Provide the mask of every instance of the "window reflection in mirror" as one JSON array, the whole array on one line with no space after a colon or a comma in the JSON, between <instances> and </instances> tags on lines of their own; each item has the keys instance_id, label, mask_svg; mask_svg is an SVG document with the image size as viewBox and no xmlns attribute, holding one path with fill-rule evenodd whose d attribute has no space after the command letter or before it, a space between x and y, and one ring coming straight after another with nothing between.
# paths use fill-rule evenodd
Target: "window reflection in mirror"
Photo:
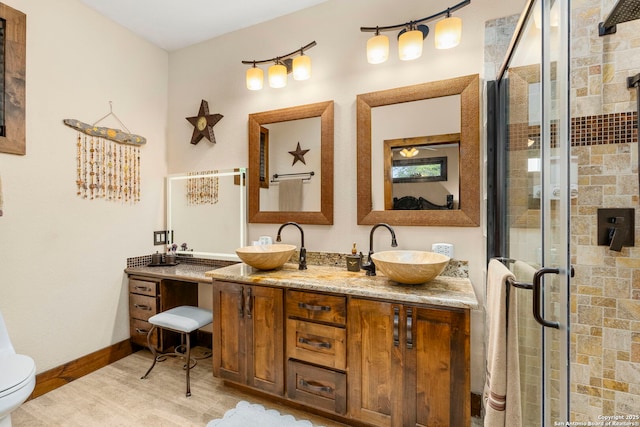
<instances>
[{"instance_id":1,"label":"window reflection in mirror","mask_svg":"<svg viewBox=\"0 0 640 427\"><path fill-rule=\"evenodd\" d=\"M268 147L265 154L265 163L269 165L268 186L263 185L261 176L260 211L298 211L307 212L320 211L321 191L321 118L317 117L261 125L268 137ZM309 150L298 158L289 152L296 152L299 143L301 151Z\"/></svg>"},{"instance_id":2,"label":"window reflection in mirror","mask_svg":"<svg viewBox=\"0 0 640 427\"><path fill-rule=\"evenodd\" d=\"M385 210L393 209L398 210L429 210L458 209L460 188L459 169L460 133L391 140L384 141Z\"/></svg>"},{"instance_id":3,"label":"window reflection in mirror","mask_svg":"<svg viewBox=\"0 0 640 427\"><path fill-rule=\"evenodd\" d=\"M246 245L246 189L245 168L230 170L179 174L167 176L167 229L170 230L168 244L175 243L178 247L177 254L225 260L238 260L235 249Z\"/></svg>"}]
</instances>

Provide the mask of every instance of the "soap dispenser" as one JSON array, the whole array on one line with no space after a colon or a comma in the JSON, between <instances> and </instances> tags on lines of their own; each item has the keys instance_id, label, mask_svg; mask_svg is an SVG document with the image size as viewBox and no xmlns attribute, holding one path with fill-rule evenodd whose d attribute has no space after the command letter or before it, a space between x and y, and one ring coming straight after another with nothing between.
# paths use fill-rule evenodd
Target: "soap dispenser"
<instances>
[{"instance_id":1,"label":"soap dispenser","mask_svg":"<svg viewBox=\"0 0 640 427\"><path fill-rule=\"evenodd\" d=\"M354 242L351 250L351 254L346 257L347 266L347 270L350 271L356 272L360 271L361 260L361 256L359 255L356 247L356 243Z\"/></svg>"}]
</instances>

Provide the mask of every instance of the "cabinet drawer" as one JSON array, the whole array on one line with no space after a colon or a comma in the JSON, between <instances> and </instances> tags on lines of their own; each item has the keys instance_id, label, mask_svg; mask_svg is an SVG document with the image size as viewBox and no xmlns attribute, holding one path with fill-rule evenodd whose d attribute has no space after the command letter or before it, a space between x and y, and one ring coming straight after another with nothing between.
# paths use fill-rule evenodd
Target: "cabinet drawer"
<instances>
[{"instance_id":1,"label":"cabinet drawer","mask_svg":"<svg viewBox=\"0 0 640 427\"><path fill-rule=\"evenodd\" d=\"M129 281L129 292L132 293L141 294L155 297L157 294L157 282L130 278Z\"/></svg>"},{"instance_id":2,"label":"cabinet drawer","mask_svg":"<svg viewBox=\"0 0 640 427\"><path fill-rule=\"evenodd\" d=\"M290 360L288 361L287 386L287 394L290 399L316 407L331 411L340 414L346 414L346 374L333 371Z\"/></svg>"},{"instance_id":3,"label":"cabinet drawer","mask_svg":"<svg viewBox=\"0 0 640 427\"><path fill-rule=\"evenodd\" d=\"M159 298L129 293L129 297L130 305L129 304L130 317L133 318L143 320L147 320L152 316L156 314L158 310L158 299Z\"/></svg>"},{"instance_id":4,"label":"cabinet drawer","mask_svg":"<svg viewBox=\"0 0 640 427\"><path fill-rule=\"evenodd\" d=\"M287 290L286 313L288 317L297 317L319 321L329 322L341 325L345 325L346 313L346 297L334 296L299 291Z\"/></svg>"},{"instance_id":5,"label":"cabinet drawer","mask_svg":"<svg viewBox=\"0 0 640 427\"><path fill-rule=\"evenodd\" d=\"M152 326L151 324L143 320L136 319L130 318L130 334L132 342L141 346L147 347L148 345L147 338L148 332ZM157 329L151 334L151 343L154 347L158 348L158 342L159 330Z\"/></svg>"},{"instance_id":6,"label":"cabinet drawer","mask_svg":"<svg viewBox=\"0 0 640 427\"><path fill-rule=\"evenodd\" d=\"M287 321L287 340L286 349L288 357L297 359L324 366L341 370L346 370L346 330L342 328L288 318Z\"/></svg>"}]
</instances>

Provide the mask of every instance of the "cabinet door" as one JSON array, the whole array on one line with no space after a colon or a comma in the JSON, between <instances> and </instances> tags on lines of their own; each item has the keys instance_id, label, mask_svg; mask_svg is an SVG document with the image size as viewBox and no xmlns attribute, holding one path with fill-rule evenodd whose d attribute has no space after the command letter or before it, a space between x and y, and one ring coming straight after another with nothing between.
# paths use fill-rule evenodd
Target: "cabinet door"
<instances>
[{"instance_id":1,"label":"cabinet door","mask_svg":"<svg viewBox=\"0 0 640 427\"><path fill-rule=\"evenodd\" d=\"M248 364L248 385L261 390L280 395L284 395L284 338L283 293L281 289L256 286L245 286L245 317L248 354L247 360Z\"/></svg>"},{"instance_id":2,"label":"cabinet door","mask_svg":"<svg viewBox=\"0 0 640 427\"><path fill-rule=\"evenodd\" d=\"M392 425L392 415L395 411L394 401L402 401L397 381L398 377L396 370L401 364L399 358L399 346L394 346L394 332L398 333L399 313L399 306L388 303L352 298L348 304L348 331L349 347L348 352L349 378L348 407L350 416L361 421L374 425L384 427ZM394 319L396 324L394 329Z\"/></svg>"},{"instance_id":3,"label":"cabinet door","mask_svg":"<svg viewBox=\"0 0 640 427\"><path fill-rule=\"evenodd\" d=\"M214 315L213 338L213 370L214 376L244 384L246 376L246 357L244 323L244 308L243 289L242 285L232 283L215 281L213 291L213 311Z\"/></svg>"},{"instance_id":4,"label":"cabinet door","mask_svg":"<svg viewBox=\"0 0 640 427\"><path fill-rule=\"evenodd\" d=\"M469 329L469 318L468 311L443 310L412 307L404 307L401 319L405 333L400 346L404 347L405 362L404 381L404 407L402 412L404 419L403 426L468 426L470 422Z\"/></svg>"}]
</instances>

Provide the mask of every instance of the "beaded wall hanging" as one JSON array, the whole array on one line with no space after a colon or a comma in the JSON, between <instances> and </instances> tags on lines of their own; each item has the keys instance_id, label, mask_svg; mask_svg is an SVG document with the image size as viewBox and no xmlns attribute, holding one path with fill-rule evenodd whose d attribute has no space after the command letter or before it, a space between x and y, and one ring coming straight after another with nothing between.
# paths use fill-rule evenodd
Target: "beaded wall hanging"
<instances>
[{"instance_id":1,"label":"beaded wall hanging","mask_svg":"<svg viewBox=\"0 0 640 427\"><path fill-rule=\"evenodd\" d=\"M79 131L76 146L76 177L77 195L86 199L103 199L107 200L134 203L140 201L141 186L140 171L140 146L146 143L146 139L138 135L131 134L112 111L92 125L73 119L62 120L64 124ZM126 131L104 127L99 127L95 124L112 115Z\"/></svg>"},{"instance_id":2,"label":"beaded wall hanging","mask_svg":"<svg viewBox=\"0 0 640 427\"><path fill-rule=\"evenodd\" d=\"M193 172L189 172L187 176L193 176L198 178L191 178L187 179L187 201L189 205L216 204L218 202L219 182L219 176L211 176L219 171L215 170L213 171Z\"/></svg>"}]
</instances>

